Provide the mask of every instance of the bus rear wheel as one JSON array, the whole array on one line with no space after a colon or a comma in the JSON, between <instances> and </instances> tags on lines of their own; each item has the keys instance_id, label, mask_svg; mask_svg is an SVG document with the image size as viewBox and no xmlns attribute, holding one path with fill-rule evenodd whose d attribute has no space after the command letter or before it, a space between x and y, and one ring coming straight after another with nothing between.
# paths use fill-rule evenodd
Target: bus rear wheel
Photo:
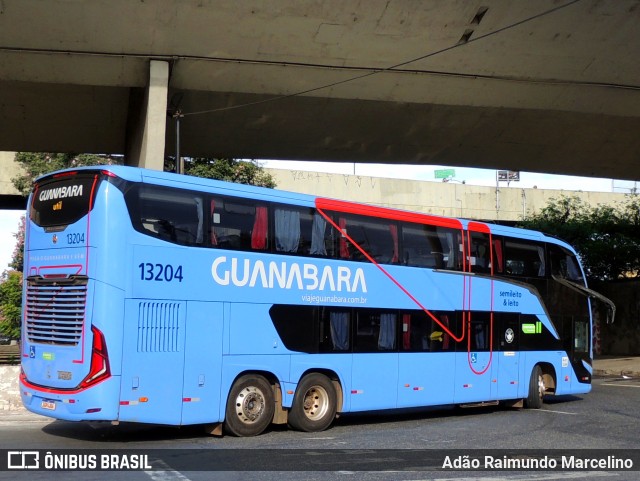
<instances>
[{"instance_id":1,"label":"bus rear wheel","mask_svg":"<svg viewBox=\"0 0 640 481\"><path fill-rule=\"evenodd\" d=\"M530 409L540 409L543 404L543 398L546 388L541 367L537 364L532 371L529 386L528 396L526 400L526 407Z\"/></svg>"},{"instance_id":2,"label":"bus rear wheel","mask_svg":"<svg viewBox=\"0 0 640 481\"><path fill-rule=\"evenodd\" d=\"M314 373L306 376L301 380L297 388L288 417L289 425L295 429L306 432L318 432L327 429L333 421L335 417L337 408L336 391L332 381L324 375L318 373Z\"/></svg>"},{"instance_id":3,"label":"bus rear wheel","mask_svg":"<svg viewBox=\"0 0 640 481\"><path fill-rule=\"evenodd\" d=\"M255 436L261 434L273 420L275 405L274 395L271 385L262 375L245 375L237 379L230 392L227 402L225 421L225 429L230 433L236 436L243 437Z\"/></svg>"}]
</instances>

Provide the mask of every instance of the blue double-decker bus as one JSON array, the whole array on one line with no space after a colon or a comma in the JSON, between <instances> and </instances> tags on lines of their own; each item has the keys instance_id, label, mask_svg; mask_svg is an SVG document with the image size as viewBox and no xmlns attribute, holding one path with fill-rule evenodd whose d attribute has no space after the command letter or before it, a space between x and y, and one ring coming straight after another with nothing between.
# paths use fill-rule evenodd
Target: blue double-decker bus
<instances>
[{"instance_id":1,"label":"blue double-decker bus","mask_svg":"<svg viewBox=\"0 0 640 481\"><path fill-rule=\"evenodd\" d=\"M592 365L590 293L577 255L570 245L541 233L472 221L440 217L280 191L121 166L104 166L56 172L38 179L29 201L25 247L21 390L23 404L32 412L63 420L207 425L212 433L226 432L239 436L258 435L273 422L309 432L327 429L339 413L444 405L497 403L540 408L545 395L583 394L591 390Z\"/></svg>"}]
</instances>

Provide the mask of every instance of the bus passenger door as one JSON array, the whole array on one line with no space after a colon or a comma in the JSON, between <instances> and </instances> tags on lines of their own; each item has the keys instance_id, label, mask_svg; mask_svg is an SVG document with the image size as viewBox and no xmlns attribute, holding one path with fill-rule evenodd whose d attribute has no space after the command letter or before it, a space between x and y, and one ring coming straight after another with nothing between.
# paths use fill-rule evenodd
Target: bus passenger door
<instances>
[{"instance_id":1,"label":"bus passenger door","mask_svg":"<svg viewBox=\"0 0 640 481\"><path fill-rule=\"evenodd\" d=\"M455 402L460 404L496 400L496 360L495 352L491 351L492 344L490 339L492 326L492 313L480 311L471 312L467 310L464 320L466 327L466 335L464 340L457 344L456 359L456 367Z\"/></svg>"},{"instance_id":2,"label":"bus passenger door","mask_svg":"<svg viewBox=\"0 0 640 481\"><path fill-rule=\"evenodd\" d=\"M124 331L119 421L125 421L170 424L176 425L181 423L184 358L186 302L148 299L127 299L125 303Z\"/></svg>"},{"instance_id":3,"label":"bus passenger door","mask_svg":"<svg viewBox=\"0 0 640 481\"><path fill-rule=\"evenodd\" d=\"M463 327L466 336L462 342L457 343L456 356L456 369L455 402L461 404L495 400L497 394L494 350L493 339L494 324L493 305L493 281L491 277L493 269L490 229L487 225L469 221L468 230L464 232L462 247L464 258L465 284L462 303L463 307Z\"/></svg>"},{"instance_id":4,"label":"bus passenger door","mask_svg":"<svg viewBox=\"0 0 640 481\"><path fill-rule=\"evenodd\" d=\"M519 347L520 324L518 314L513 314L502 313L496 315L495 329L497 330L496 337L497 346L494 353L497 372L497 399L514 399L518 398L519 378L519 362L520 358Z\"/></svg>"}]
</instances>

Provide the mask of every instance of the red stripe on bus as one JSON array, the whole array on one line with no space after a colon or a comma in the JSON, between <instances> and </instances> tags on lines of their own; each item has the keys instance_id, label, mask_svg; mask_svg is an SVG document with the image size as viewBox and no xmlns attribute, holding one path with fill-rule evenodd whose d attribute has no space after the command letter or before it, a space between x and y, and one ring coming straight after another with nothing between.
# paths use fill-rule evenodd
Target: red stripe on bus
<instances>
[{"instance_id":1,"label":"red stripe on bus","mask_svg":"<svg viewBox=\"0 0 640 481\"><path fill-rule=\"evenodd\" d=\"M394 220L411 222L451 228L461 230L463 225L459 220L425 214L386 208L377 206L367 205L344 201L319 197L315 199L315 204L317 208L325 210L330 210L347 213L370 216Z\"/></svg>"},{"instance_id":2,"label":"red stripe on bus","mask_svg":"<svg viewBox=\"0 0 640 481\"><path fill-rule=\"evenodd\" d=\"M321 214L326 221L328 222L361 252L365 258L379 269L384 274L403 292L451 337L454 341L459 342L464 339L465 331L465 326L463 322L462 335L459 337L455 336L444 324L418 301L413 295L382 266L374 259L356 242L342 229L319 207L317 207L317 212Z\"/></svg>"}]
</instances>

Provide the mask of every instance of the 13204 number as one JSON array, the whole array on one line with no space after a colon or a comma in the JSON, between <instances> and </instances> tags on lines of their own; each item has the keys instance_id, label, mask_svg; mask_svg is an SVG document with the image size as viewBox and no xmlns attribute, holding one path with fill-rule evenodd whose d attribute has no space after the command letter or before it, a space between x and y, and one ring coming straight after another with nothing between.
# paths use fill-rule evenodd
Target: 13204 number
<instances>
[{"instance_id":1,"label":"13204 number","mask_svg":"<svg viewBox=\"0 0 640 481\"><path fill-rule=\"evenodd\" d=\"M83 233L71 233L66 235L68 244L84 244L85 240L85 234Z\"/></svg>"},{"instance_id":2,"label":"13204 number","mask_svg":"<svg viewBox=\"0 0 640 481\"><path fill-rule=\"evenodd\" d=\"M141 275L140 279L144 281L159 281L170 282L176 280L181 283L183 279L182 265L175 266L168 264L167 265L158 263L140 263L139 266Z\"/></svg>"}]
</instances>

